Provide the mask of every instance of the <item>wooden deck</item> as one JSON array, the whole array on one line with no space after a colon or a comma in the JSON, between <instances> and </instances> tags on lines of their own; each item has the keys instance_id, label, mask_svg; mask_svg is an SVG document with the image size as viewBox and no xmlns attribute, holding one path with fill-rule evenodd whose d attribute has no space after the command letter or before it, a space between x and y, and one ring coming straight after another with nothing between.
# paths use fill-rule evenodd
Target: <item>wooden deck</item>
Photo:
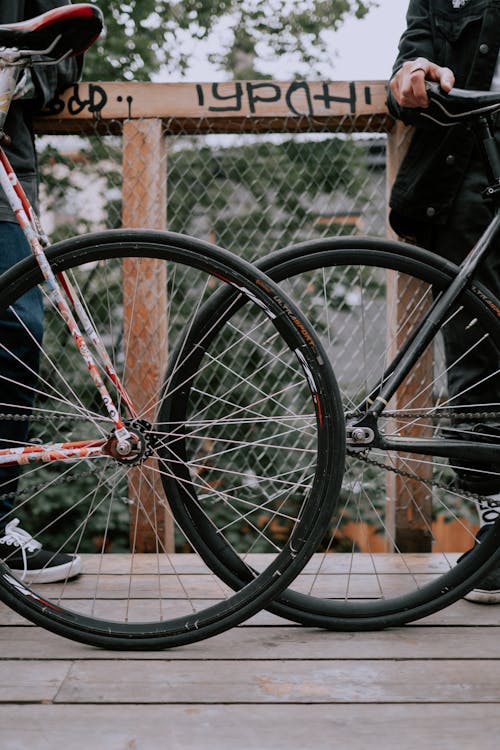
<instances>
[{"instance_id":1,"label":"wooden deck","mask_svg":"<svg viewBox=\"0 0 500 750\"><path fill-rule=\"evenodd\" d=\"M2 644L0 667L0 750L93 750L281 750L318 748L423 749L498 749L500 739L500 606L480 606L463 601L414 625L380 633L331 633L295 626L263 612L238 629L194 645L163 652L112 652L79 645L38 629L0 605L0 636Z\"/></svg>"}]
</instances>

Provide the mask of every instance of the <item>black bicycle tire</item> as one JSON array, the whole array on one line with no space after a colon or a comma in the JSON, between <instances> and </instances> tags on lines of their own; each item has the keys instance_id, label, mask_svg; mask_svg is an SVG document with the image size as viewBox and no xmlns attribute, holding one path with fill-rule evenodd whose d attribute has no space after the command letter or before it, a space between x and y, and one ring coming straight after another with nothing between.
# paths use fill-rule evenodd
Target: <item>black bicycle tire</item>
<instances>
[{"instance_id":1,"label":"black bicycle tire","mask_svg":"<svg viewBox=\"0 0 500 750\"><path fill-rule=\"evenodd\" d=\"M431 614L457 600L470 590L500 558L500 524L497 523L460 565L418 591L388 600L360 604L342 603L310 596L288 589L267 609L278 615L306 625L338 630L371 630L397 626ZM291 276L339 261L363 262L384 268L393 266L407 274L433 281L437 285L446 284L455 276L457 269L453 264L415 246L378 238L351 237L327 239L301 243L278 251L260 260L257 265L278 283ZM473 304L475 312L492 328L500 347L500 326L496 312L500 306L481 285L475 285L474 290L465 293L464 304ZM236 562L229 551L217 547L215 556L215 538L214 548L206 553L214 569L230 586L237 587L245 578L243 569ZM204 313L205 318L214 313L217 305L228 305L222 296L218 300L214 298ZM191 520L195 524L189 531L196 534L196 524Z\"/></svg>"},{"instance_id":2,"label":"black bicycle tire","mask_svg":"<svg viewBox=\"0 0 500 750\"><path fill-rule=\"evenodd\" d=\"M89 617L69 611L44 599L13 577L6 565L0 564L0 599L14 610L41 626L68 638L92 645L118 649L142 649L171 647L191 643L221 632L241 622L265 606L273 596L295 577L311 555L333 510L342 475L342 458L345 445L342 426L332 434L331 426L337 421L341 424L340 414L336 412L339 402L332 394L336 387L332 373L322 355L322 349L313 332L289 299L261 272L222 249L189 237L172 233L141 230L116 230L82 236L58 243L47 251L47 256L55 273L80 264L110 258L138 255L147 257L174 258L248 289L276 316L276 328L289 347L300 347L317 391L315 397L321 411L318 427L321 464L317 473L314 489L307 498L306 509L293 534L293 544L289 541L268 567L242 589L226 599L188 617L150 623L121 623ZM41 273L34 258L28 258L9 270L0 280L0 297L3 306L9 305L28 289L41 281Z\"/></svg>"}]
</instances>

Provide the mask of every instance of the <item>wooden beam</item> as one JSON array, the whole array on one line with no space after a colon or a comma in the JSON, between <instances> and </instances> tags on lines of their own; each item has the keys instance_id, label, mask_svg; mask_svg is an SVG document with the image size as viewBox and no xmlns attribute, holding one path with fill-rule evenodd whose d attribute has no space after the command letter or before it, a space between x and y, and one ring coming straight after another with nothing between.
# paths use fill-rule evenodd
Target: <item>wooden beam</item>
<instances>
[{"instance_id":1,"label":"wooden beam","mask_svg":"<svg viewBox=\"0 0 500 750\"><path fill-rule=\"evenodd\" d=\"M127 389L141 417L151 422L155 419L155 407L166 368L168 348L167 329L166 269L164 262L154 259L125 259L123 263L124 339L127 344ZM144 119L123 123L123 226L129 228L166 229L166 156L165 139L161 120ZM133 469L129 475L129 495L131 502L131 524L130 533L131 547L140 552L154 552L158 549L173 551L173 528L156 462L148 458L151 468Z\"/></svg>"},{"instance_id":2,"label":"wooden beam","mask_svg":"<svg viewBox=\"0 0 500 750\"><path fill-rule=\"evenodd\" d=\"M386 509L386 524L391 536L386 541L388 551L396 548L405 552L431 552L433 540L432 523L432 489L421 482L388 472L386 483L387 500ZM395 356L410 331L408 325L403 329L401 325L410 310L414 308L415 302L428 288L425 284L395 272L387 272L387 334L390 356ZM433 355L432 347L426 350L408 378L398 390L390 405L392 409L404 408L410 402L413 409L428 409L433 406L432 389L427 387L431 382L433 370ZM389 137L387 152L387 172L388 206L391 188L412 137L412 129L398 123ZM418 463L418 456L401 455L393 457L392 466L406 470L409 457L414 471L425 480L432 480L432 460L426 460ZM431 437L432 432L430 424L423 433L423 419L418 424L404 432L405 436ZM392 230L388 226L388 235L394 237Z\"/></svg>"},{"instance_id":3,"label":"wooden beam","mask_svg":"<svg viewBox=\"0 0 500 750\"><path fill-rule=\"evenodd\" d=\"M36 119L35 128L37 133L80 133L85 131L120 132L124 122L131 120L162 119L167 132L248 132L265 131L286 132L323 130L327 127L346 130L391 130L394 122L386 110L386 81L288 81L231 81L210 83L147 83L131 82L109 83L102 82L80 83L71 87L52 103L50 109Z\"/></svg>"}]
</instances>

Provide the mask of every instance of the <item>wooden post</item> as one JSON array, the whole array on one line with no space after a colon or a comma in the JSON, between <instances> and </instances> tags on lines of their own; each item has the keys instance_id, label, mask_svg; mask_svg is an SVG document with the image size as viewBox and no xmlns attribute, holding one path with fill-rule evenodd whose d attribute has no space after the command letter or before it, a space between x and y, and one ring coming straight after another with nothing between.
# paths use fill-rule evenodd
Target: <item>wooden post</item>
<instances>
[{"instance_id":1,"label":"wooden post","mask_svg":"<svg viewBox=\"0 0 500 750\"><path fill-rule=\"evenodd\" d=\"M386 540L388 549L396 548L405 552L432 552L432 490L421 483L389 472L386 483L387 498L386 513L387 526L390 530L391 538ZM428 287L424 284L395 272L387 272L387 296L389 356L393 356L409 332L408 326L402 329L402 323L421 293ZM411 409L432 407L432 389L425 390L425 385L431 383L433 368L433 353L431 347L424 354L406 382L401 386L390 405L393 409L402 408L411 401ZM389 193L411 138L411 129L397 123L388 137L387 162L387 188ZM416 456L412 456L411 465L415 473L427 479L432 478L432 467L430 462L415 463ZM424 437L421 420L418 425L403 434ZM392 458L393 466L405 469L404 456ZM392 234L389 227L388 234Z\"/></svg>"},{"instance_id":2,"label":"wooden post","mask_svg":"<svg viewBox=\"0 0 500 750\"><path fill-rule=\"evenodd\" d=\"M124 337L127 354L126 386L141 417L153 422L155 416L155 405L166 367L167 357L167 328L166 269L163 262L155 259L125 259L123 265ZM166 229L166 149L162 121L158 119L126 121L123 126L123 226L129 228ZM130 537L132 549L142 552L153 552L159 549L173 550L173 526L168 512L156 461L149 459L150 471L146 465L130 472L129 497L132 501Z\"/></svg>"}]
</instances>

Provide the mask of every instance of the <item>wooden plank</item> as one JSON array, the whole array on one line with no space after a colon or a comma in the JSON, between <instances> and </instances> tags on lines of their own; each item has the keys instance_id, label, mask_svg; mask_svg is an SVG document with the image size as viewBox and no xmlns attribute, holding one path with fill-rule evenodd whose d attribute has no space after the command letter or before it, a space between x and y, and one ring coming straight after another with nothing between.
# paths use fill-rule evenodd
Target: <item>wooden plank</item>
<instances>
[{"instance_id":1,"label":"wooden plank","mask_svg":"<svg viewBox=\"0 0 500 750\"><path fill-rule=\"evenodd\" d=\"M334 633L293 626L243 626L198 644L160 652L110 652L74 643L34 627L0 627L2 692L0 709L3 713L2 750L30 747L43 750L56 744L76 750L94 746L107 750L168 748L174 750L206 750L208 732L211 744L221 750L242 746L247 750L302 750L326 735L331 746L382 747L386 750L442 747L454 750L497 747L500 725L498 672L500 648L499 627L469 627L489 617L500 619L500 609L461 602L432 618L445 617L444 625L418 625L377 633ZM179 562L190 566L195 556L180 556ZM449 627L462 616L467 627ZM450 618L453 609L462 613ZM143 556L146 570L149 556Z\"/></svg>"},{"instance_id":2,"label":"wooden plank","mask_svg":"<svg viewBox=\"0 0 500 750\"><path fill-rule=\"evenodd\" d=\"M500 702L499 662L495 660L467 660L465 669L460 659L432 661L380 661L368 660L318 661L230 661L168 660L168 653L163 660L106 661L74 661L54 700L63 703L80 703L97 702L146 704L160 701L164 704L190 702L194 704L283 703L439 703ZM6 677L16 662L4 661L1 665Z\"/></svg>"},{"instance_id":3,"label":"wooden plank","mask_svg":"<svg viewBox=\"0 0 500 750\"><path fill-rule=\"evenodd\" d=\"M196 575L148 575L134 576L129 580L128 576L95 576L85 575L66 585L62 597L74 599L92 597L96 596L110 599L127 597L131 599L183 598L219 598L230 593L231 589L223 584L215 575L200 576ZM395 596L415 589L436 579L435 575L354 575L336 575L298 576L293 583L293 590L299 592L327 598L344 597L347 591L350 598L370 598L377 599L383 596ZM46 584L43 589L44 595L49 598L59 598L61 588L60 584Z\"/></svg>"},{"instance_id":4,"label":"wooden plank","mask_svg":"<svg viewBox=\"0 0 500 750\"><path fill-rule=\"evenodd\" d=\"M244 624L254 627L261 627L278 626L284 624L295 625L295 624L266 611L260 611ZM33 627L32 623L4 605L0 602L0 626L21 625L25 627ZM158 614L158 606L148 600L134 602L133 611L136 620L144 621ZM99 604L99 616L109 619L117 619L116 600L101 600ZM92 613L92 600L78 600L66 599L65 603L69 608L82 613ZM195 611L216 604L217 600L203 599L192 599L189 603ZM180 601L177 607L175 601L169 604L169 612L175 616L180 616L186 613L187 608L185 602Z\"/></svg>"},{"instance_id":5,"label":"wooden plank","mask_svg":"<svg viewBox=\"0 0 500 750\"><path fill-rule=\"evenodd\" d=\"M413 573L434 575L446 572L456 564L459 553L437 554L410 554L404 555L385 553L375 554L364 553L346 554L340 553L326 554L318 553L311 558L303 569L303 575L331 574L339 575L350 573L357 575L372 575L376 573L384 575ZM134 574L149 574L153 571L163 574L196 575L212 575L211 571L197 554L179 553L149 554L111 553L102 556L95 554L82 554L84 573L90 575L100 574L120 576L128 576L132 570ZM248 564L257 569L261 569L270 564L274 556L266 554L252 554L244 557Z\"/></svg>"},{"instance_id":6,"label":"wooden plank","mask_svg":"<svg viewBox=\"0 0 500 750\"><path fill-rule=\"evenodd\" d=\"M86 130L116 133L124 122L149 118L162 119L169 132L257 132L261 130L284 132L298 130L323 130L325 126L366 130L368 125L377 130L390 130L395 123L386 110L386 82L381 80L368 81L237 81L206 83L181 83L101 82L81 83L71 87L52 104L51 110L36 119L35 128L38 133L79 132Z\"/></svg>"},{"instance_id":7,"label":"wooden plank","mask_svg":"<svg viewBox=\"0 0 500 750\"><path fill-rule=\"evenodd\" d=\"M97 555L84 555L84 575L62 587L58 584L48 584L43 587L44 595L56 601L63 599L67 607L76 611L106 619L120 619L127 617L136 622L184 615L211 605L230 592L195 554L173 554L169 555L139 554L133 555L121 553L105 555L101 558ZM395 596L432 580L451 566L456 555L426 555L418 554L402 556L387 554L376 555L358 554L351 559L352 571L346 574L351 555L334 554L324 556L317 554L306 566L306 572L299 575L293 584L293 590L321 597L343 597L348 590L351 597L362 599L378 599L382 594ZM495 608L490 608L482 615L477 612L477 605L466 604L460 608L460 603L448 613L438 613L429 620L429 624L468 624L469 621L495 625L500 621ZM265 626L280 624L284 621L268 613L259 613L249 620L251 624ZM3 606L0 610L0 626L26 622L23 619ZM247 561L259 569L270 562L270 555L251 555ZM134 574L130 583L129 574L132 569Z\"/></svg>"},{"instance_id":8,"label":"wooden plank","mask_svg":"<svg viewBox=\"0 0 500 750\"><path fill-rule=\"evenodd\" d=\"M120 619L126 616L135 622L184 615L211 605L230 593L230 589L214 576L196 555L184 554L161 555L149 554L122 554L92 555L84 555L84 575L62 587L58 584L46 584L43 588L44 595L56 601L63 599L67 607L79 612L106 619ZM359 554L352 557L352 571L347 576L349 554L316 555L293 583L293 590L321 597L343 597L348 590L350 597L362 599L378 599L382 595L395 595L414 590L416 586L433 580L453 564L455 555L408 555L404 557L388 554L377 555ZM481 608L469 603L459 602L445 612L437 613L423 622L427 624L466 624L478 622L487 625L497 625L500 620L497 608ZM249 620L251 625L270 626L284 623L281 619L271 614L261 612ZM27 622L4 606L0 606L0 626ZM251 555L248 562L258 568L266 565L271 558L267 555ZM128 581L130 570L134 570L132 580Z\"/></svg>"},{"instance_id":9,"label":"wooden plank","mask_svg":"<svg viewBox=\"0 0 500 750\"><path fill-rule=\"evenodd\" d=\"M454 659L459 655L461 660L500 659L500 631L498 627L407 627L383 632L337 633L284 625L268 627L265 631L256 627L239 627L205 641L162 652L153 650L144 652L128 651L113 652L113 660L183 661L196 659L207 661L233 660L237 662L315 659L319 661L344 660L427 660ZM0 659L59 660L109 660L112 652L76 643L38 628L0 627Z\"/></svg>"},{"instance_id":10,"label":"wooden plank","mask_svg":"<svg viewBox=\"0 0 500 750\"><path fill-rule=\"evenodd\" d=\"M367 553L316 553L309 560L303 570L305 574L343 574L350 572L357 574L371 574L375 572L383 574L398 574L411 571L417 574L434 574L446 572L454 566L460 553L436 554L423 553L402 554L384 553L373 554ZM101 556L86 554L82 555L85 573L102 573L118 575L128 575L129 570L139 573L147 573L154 569L162 573L203 574L210 573L209 569L198 555L189 553L147 554L113 553ZM270 564L274 556L267 554L251 554L244 557L250 566L260 569Z\"/></svg>"},{"instance_id":11,"label":"wooden plank","mask_svg":"<svg viewBox=\"0 0 500 750\"><path fill-rule=\"evenodd\" d=\"M292 587L294 591L323 598L338 598L343 599L348 595L349 599L378 599L397 596L412 592L436 579L437 575L413 574L341 575L324 575L310 576L300 575L295 580Z\"/></svg>"},{"instance_id":12,"label":"wooden plank","mask_svg":"<svg viewBox=\"0 0 500 750\"><path fill-rule=\"evenodd\" d=\"M60 584L44 584L43 593L46 598L53 600L77 601L79 599L119 599L127 601L142 600L165 600L218 599L231 593L231 589L213 575L202 576L196 575L148 575L134 576L130 579L126 576L99 576L83 575L78 579L65 585L62 594ZM427 575L393 575L337 575L299 576L293 583L293 591L324 598L344 598L347 592L350 599L379 599L385 596L395 596L414 591L418 587L434 581L435 576Z\"/></svg>"},{"instance_id":13,"label":"wooden plank","mask_svg":"<svg viewBox=\"0 0 500 750\"><path fill-rule=\"evenodd\" d=\"M123 227L134 228L166 229L166 152L165 135L161 120L153 119L150 114L147 119L131 120L125 123L123 134L123 162L122 166L123 180ZM166 288L163 284L159 290L162 295ZM153 314L149 309L148 314Z\"/></svg>"},{"instance_id":14,"label":"wooden plank","mask_svg":"<svg viewBox=\"0 0 500 750\"><path fill-rule=\"evenodd\" d=\"M411 571L416 574L441 574L451 569L456 563L459 556L459 552L443 554L439 553L408 553L404 554L384 553L354 553L333 553L327 554L317 553L310 559L304 569L304 573L313 574L339 574L351 572L355 574L372 574L376 572L382 574L399 574ZM258 558L257 563L263 564Z\"/></svg>"},{"instance_id":15,"label":"wooden plank","mask_svg":"<svg viewBox=\"0 0 500 750\"><path fill-rule=\"evenodd\" d=\"M55 699L60 686L70 670L70 664L63 661L45 661L41 662L35 661L0 661L0 702L51 702Z\"/></svg>"},{"instance_id":16,"label":"wooden plank","mask_svg":"<svg viewBox=\"0 0 500 750\"><path fill-rule=\"evenodd\" d=\"M403 705L284 705L196 706L182 704L153 706L59 705L1 706L2 750L19 750L24 747L39 750L54 750L55 745L73 750L87 750L90 746L104 750L206 750L210 747L219 750L308 750L313 746L325 745L330 748L401 750L477 750L497 750L500 725L500 717L497 704Z\"/></svg>"},{"instance_id":17,"label":"wooden plank","mask_svg":"<svg viewBox=\"0 0 500 750\"><path fill-rule=\"evenodd\" d=\"M81 554L85 574L101 574L121 576L129 575L132 570L134 574L147 574L153 571L163 574L179 574L204 575L211 574L210 570L197 554L179 553L149 553L139 553L133 554L127 553L111 553L102 555L94 554Z\"/></svg>"},{"instance_id":18,"label":"wooden plank","mask_svg":"<svg viewBox=\"0 0 500 750\"><path fill-rule=\"evenodd\" d=\"M410 569L416 573L435 573L448 571L456 562L459 553L439 554L411 554L403 555L388 553L371 554L365 553L344 554L340 553L315 553L304 567L304 573L314 575L318 573L327 574L352 572L358 574L369 574L375 571L386 574L404 572ZM148 573L153 569L163 573L199 574L204 575L211 571L197 554L187 553L146 554L138 553L133 555L128 553L110 553L102 556L95 554L82 554L84 572L90 574L101 573L119 575L127 575L131 569L136 573ZM253 567L260 569L270 564L274 556L267 554L251 554L245 556L245 560Z\"/></svg>"},{"instance_id":19,"label":"wooden plank","mask_svg":"<svg viewBox=\"0 0 500 750\"><path fill-rule=\"evenodd\" d=\"M431 552L433 543L432 522L432 489L419 481L388 472L386 485L387 489L386 515L390 534L387 540L389 546L407 552ZM396 356L416 324L414 313L416 309L422 317L432 302L429 286L397 272L387 272L387 339L389 343L391 358ZM434 406L433 394L431 386L433 374L433 348L429 347L421 356L418 362L397 391L388 407L394 410L416 409L429 410ZM432 461L422 460L416 454L394 453L389 459L393 468L405 470L410 465L413 471L424 480L431 481L433 472ZM430 438L434 436L432 423L415 419L415 424L403 430L404 437ZM410 310L413 316L408 319Z\"/></svg>"},{"instance_id":20,"label":"wooden plank","mask_svg":"<svg viewBox=\"0 0 500 750\"><path fill-rule=\"evenodd\" d=\"M162 576L150 575L133 576L130 580L127 576L99 576L83 575L65 585L61 594L61 583L43 584L43 593L46 598L53 599L61 598L66 600L70 599L74 600L98 597L110 599L149 599L154 601L160 598L177 598L183 600L187 598L210 599L218 599L232 591L213 575L202 576L196 575L166 575Z\"/></svg>"},{"instance_id":21,"label":"wooden plank","mask_svg":"<svg viewBox=\"0 0 500 750\"><path fill-rule=\"evenodd\" d=\"M479 605L463 600L459 600L445 609L421 619L407 626L414 628L424 627L455 626L475 628L481 626L500 626L500 607ZM266 611L261 611L245 622L243 626L265 628L287 625L300 626L270 613ZM0 626L22 625L26 627L34 627L32 624L0 602ZM207 605L216 601L204 600L200 601L194 600L192 602L195 608ZM107 613L112 618L115 604L111 600ZM76 601L75 606L80 607L82 602ZM69 599L68 607L73 603Z\"/></svg>"}]
</instances>

